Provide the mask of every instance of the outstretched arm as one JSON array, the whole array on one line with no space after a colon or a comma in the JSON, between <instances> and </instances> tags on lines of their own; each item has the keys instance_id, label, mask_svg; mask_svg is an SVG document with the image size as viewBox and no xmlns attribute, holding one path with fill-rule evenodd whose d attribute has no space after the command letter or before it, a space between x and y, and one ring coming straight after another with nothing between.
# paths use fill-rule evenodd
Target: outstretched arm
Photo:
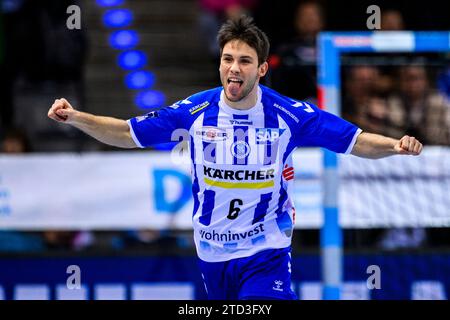
<instances>
[{"instance_id":1,"label":"outstretched arm","mask_svg":"<svg viewBox=\"0 0 450 320\"><path fill-rule=\"evenodd\" d=\"M365 158L376 159L394 155L419 155L424 147L416 138L405 135L399 140L376 134L362 132L357 138L357 140L351 152L353 155Z\"/></svg>"},{"instance_id":2,"label":"outstretched arm","mask_svg":"<svg viewBox=\"0 0 450 320\"><path fill-rule=\"evenodd\" d=\"M48 117L58 122L69 124L81 130L92 137L103 143L122 148L135 148L137 147L131 136L128 124L125 120L118 119L110 117L97 116L75 110L66 99L62 98L56 100L48 112Z\"/></svg>"}]
</instances>

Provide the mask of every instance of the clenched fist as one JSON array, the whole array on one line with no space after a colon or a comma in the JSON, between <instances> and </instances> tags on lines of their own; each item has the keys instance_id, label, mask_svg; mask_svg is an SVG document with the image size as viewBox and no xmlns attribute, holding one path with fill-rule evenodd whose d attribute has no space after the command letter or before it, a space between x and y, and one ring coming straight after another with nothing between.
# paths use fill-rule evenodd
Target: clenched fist
<instances>
[{"instance_id":1,"label":"clenched fist","mask_svg":"<svg viewBox=\"0 0 450 320\"><path fill-rule=\"evenodd\" d=\"M49 110L48 113L48 117L58 122L71 123L73 120L74 115L76 111L66 99L62 98L60 99L56 99L52 106Z\"/></svg>"},{"instance_id":2,"label":"clenched fist","mask_svg":"<svg viewBox=\"0 0 450 320\"><path fill-rule=\"evenodd\" d=\"M407 135L405 135L400 139L394 147L395 151L399 154L410 155L418 155L422 152L423 146L415 137L411 137Z\"/></svg>"}]
</instances>

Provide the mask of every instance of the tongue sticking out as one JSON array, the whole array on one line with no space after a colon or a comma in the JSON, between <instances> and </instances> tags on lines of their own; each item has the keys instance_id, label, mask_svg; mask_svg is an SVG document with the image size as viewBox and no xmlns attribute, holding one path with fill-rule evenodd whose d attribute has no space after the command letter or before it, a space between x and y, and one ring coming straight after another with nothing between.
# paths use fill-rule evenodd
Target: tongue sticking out
<instances>
[{"instance_id":1,"label":"tongue sticking out","mask_svg":"<svg viewBox=\"0 0 450 320\"><path fill-rule=\"evenodd\" d=\"M233 95L237 95L239 91L241 84L236 82L230 82L228 86L229 92Z\"/></svg>"}]
</instances>

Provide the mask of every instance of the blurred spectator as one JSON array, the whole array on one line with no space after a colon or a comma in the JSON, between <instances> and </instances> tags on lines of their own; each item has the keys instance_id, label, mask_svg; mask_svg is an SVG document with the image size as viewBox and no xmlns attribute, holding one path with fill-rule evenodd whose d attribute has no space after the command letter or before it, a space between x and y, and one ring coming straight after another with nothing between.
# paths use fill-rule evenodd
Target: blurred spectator
<instances>
[{"instance_id":1,"label":"blurred spectator","mask_svg":"<svg viewBox=\"0 0 450 320\"><path fill-rule=\"evenodd\" d=\"M415 137L429 145L450 145L450 106L449 101L446 97L430 87L426 67L416 65L401 67L398 73L398 88L384 100L379 94L383 90L379 72L375 67L363 66L354 67L349 71L345 84L345 97L343 105L343 114L346 119L353 122L365 130L390 136L400 139L405 133Z\"/></svg>"},{"instance_id":2,"label":"blurred spectator","mask_svg":"<svg viewBox=\"0 0 450 320\"><path fill-rule=\"evenodd\" d=\"M66 231L48 230L43 232L43 236L47 249L54 250L73 250L77 251L85 249L91 246L94 241L94 237L92 233L87 231Z\"/></svg>"},{"instance_id":3,"label":"blurred spectator","mask_svg":"<svg viewBox=\"0 0 450 320\"><path fill-rule=\"evenodd\" d=\"M444 96L430 88L427 73L425 67L421 66L404 66L399 69L399 92L390 96L383 104L379 104L378 108L385 110L379 119L385 118L383 133L398 138L402 136L406 133L423 141L426 146L431 144L450 145L450 105L448 101ZM416 227L418 228L392 228L385 231L380 238L378 243L380 247L389 250L421 247L427 243L429 236L424 228Z\"/></svg>"},{"instance_id":4,"label":"blurred spectator","mask_svg":"<svg viewBox=\"0 0 450 320\"><path fill-rule=\"evenodd\" d=\"M4 136L1 147L3 153L14 154L26 153L32 151L30 143L28 138L23 130L17 128L13 128L6 131Z\"/></svg>"},{"instance_id":5,"label":"blurred spectator","mask_svg":"<svg viewBox=\"0 0 450 320\"><path fill-rule=\"evenodd\" d=\"M219 57L219 49L216 38L221 24L228 19L232 18L236 18L244 14L251 15L251 12L257 4L258 0L199 0L199 4L201 12L199 16L199 24L201 32L207 44L209 53L214 60Z\"/></svg>"},{"instance_id":6,"label":"blurred spectator","mask_svg":"<svg viewBox=\"0 0 450 320\"><path fill-rule=\"evenodd\" d=\"M317 96L316 78L317 62L317 34L324 29L324 20L322 7L318 3L311 1L306 2L301 2L296 9L295 17L293 23L296 34L295 38L288 42L281 44L271 57L269 62L271 67L270 80L270 85L276 90L285 95L301 100L314 100Z\"/></svg>"},{"instance_id":7,"label":"blurred spectator","mask_svg":"<svg viewBox=\"0 0 450 320\"><path fill-rule=\"evenodd\" d=\"M405 31L405 26L403 14L399 11L395 9L382 9L381 12L381 31ZM392 73L392 67L380 65L379 67L380 75L377 83L380 90L380 92L388 92L393 90L395 86L396 75Z\"/></svg>"},{"instance_id":8,"label":"blurred spectator","mask_svg":"<svg viewBox=\"0 0 450 320\"><path fill-rule=\"evenodd\" d=\"M376 67L360 65L352 67L348 70L344 85L345 89L343 104L343 117L348 120L356 124L363 129L375 133L383 133L384 127L384 120L386 117L386 108L378 97L380 75L379 71Z\"/></svg>"},{"instance_id":9,"label":"blurred spectator","mask_svg":"<svg viewBox=\"0 0 450 320\"><path fill-rule=\"evenodd\" d=\"M381 30L384 31L397 31L404 30L405 26L403 16L401 12L397 10L393 9L388 9L386 10L381 10Z\"/></svg>"},{"instance_id":10,"label":"blurred spectator","mask_svg":"<svg viewBox=\"0 0 450 320\"><path fill-rule=\"evenodd\" d=\"M113 239L112 244L113 248L122 250L125 249L133 249L148 248L152 247L166 249L168 250L171 249L185 246L181 238L177 236L175 231L170 229L159 230L151 229L142 229L138 230L132 230L125 232L118 236Z\"/></svg>"},{"instance_id":11,"label":"blurred spectator","mask_svg":"<svg viewBox=\"0 0 450 320\"><path fill-rule=\"evenodd\" d=\"M385 134L399 139L405 132L410 135L414 136L420 140L426 145L450 145L450 105L448 99L444 96L430 87L427 72L424 66L417 65L401 67L399 71L399 93L389 97L386 102L386 113L387 117Z\"/></svg>"},{"instance_id":12,"label":"blurred spectator","mask_svg":"<svg viewBox=\"0 0 450 320\"><path fill-rule=\"evenodd\" d=\"M192 247L193 245L186 241L185 237L176 230L175 225L175 215L172 214L165 227L160 229L141 229L129 230L114 238L111 245L116 249L134 249L155 247L157 248L168 249Z\"/></svg>"},{"instance_id":13,"label":"blurred spectator","mask_svg":"<svg viewBox=\"0 0 450 320\"><path fill-rule=\"evenodd\" d=\"M380 239L378 245L380 247L387 250L393 250L414 248L418 248L425 245L427 240L427 236L425 228L392 228L386 230Z\"/></svg>"}]
</instances>

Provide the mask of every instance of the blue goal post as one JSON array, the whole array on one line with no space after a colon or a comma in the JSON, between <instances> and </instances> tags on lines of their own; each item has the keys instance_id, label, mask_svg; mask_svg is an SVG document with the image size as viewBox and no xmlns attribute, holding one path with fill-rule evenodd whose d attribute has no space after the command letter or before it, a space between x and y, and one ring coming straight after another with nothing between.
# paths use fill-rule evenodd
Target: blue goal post
<instances>
[{"instance_id":1,"label":"blue goal post","mask_svg":"<svg viewBox=\"0 0 450 320\"><path fill-rule=\"evenodd\" d=\"M390 31L377 31L375 32L324 32L319 35L318 41L319 51L318 74L319 106L336 115L341 116L340 94L341 90L340 63L341 54L354 52L369 53L391 52L395 53L416 52L450 52L450 32L428 32ZM323 299L330 300L336 300L340 298L340 291L343 275L343 263L342 230L339 224L338 192L339 188L338 169L338 155L323 148L324 155L323 159L324 171L323 180L324 186L323 203L324 217L320 235L322 261Z\"/></svg>"}]
</instances>

